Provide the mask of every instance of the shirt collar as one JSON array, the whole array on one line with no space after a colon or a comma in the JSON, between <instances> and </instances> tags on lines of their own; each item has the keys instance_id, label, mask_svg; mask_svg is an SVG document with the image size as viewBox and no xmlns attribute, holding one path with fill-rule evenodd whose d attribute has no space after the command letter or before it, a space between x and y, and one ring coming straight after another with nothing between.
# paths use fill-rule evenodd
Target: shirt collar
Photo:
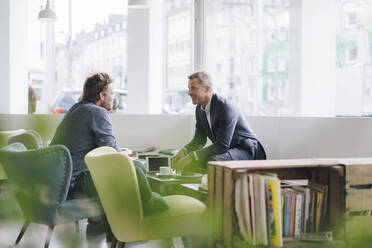
<instances>
[{"instance_id":1,"label":"shirt collar","mask_svg":"<svg viewBox=\"0 0 372 248\"><path fill-rule=\"evenodd\" d=\"M207 114L210 113L211 104L212 96L211 96L208 102L208 103L205 108L201 107L201 109L207 113Z\"/></svg>"}]
</instances>

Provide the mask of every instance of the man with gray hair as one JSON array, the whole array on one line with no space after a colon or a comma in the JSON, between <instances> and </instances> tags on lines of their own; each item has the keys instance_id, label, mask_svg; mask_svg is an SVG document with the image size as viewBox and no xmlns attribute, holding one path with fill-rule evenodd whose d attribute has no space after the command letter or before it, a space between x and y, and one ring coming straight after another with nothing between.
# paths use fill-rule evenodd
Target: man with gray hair
<instances>
[{"instance_id":1,"label":"man with gray hair","mask_svg":"<svg viewBox=\"0 0 372 248\"><path fill-rule=\"evenodd\" d=\"M188 94L191 98L194 105L197 105L195 114L196 118L196 127L193 139L172 158L172 168L178 170L197 172L207 172L207 161L245 160L266 159L266 155L262 146L237 108L232 103L212 92L212 82L211 78L207 72L202 71L191 74L188 78ZM211 140L212 145L204 147L207 141L207 137Z\"/></svg>"}]
</instances>

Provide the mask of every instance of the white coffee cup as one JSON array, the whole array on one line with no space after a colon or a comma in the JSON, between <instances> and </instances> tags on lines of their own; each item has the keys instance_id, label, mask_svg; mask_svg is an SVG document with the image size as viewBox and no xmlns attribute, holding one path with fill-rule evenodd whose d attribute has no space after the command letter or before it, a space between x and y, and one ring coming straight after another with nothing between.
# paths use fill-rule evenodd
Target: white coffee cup
<instances>
[{"instance_id":1,"label":"white coffee cup","mask_svg":"<svg viewBox=\"0 0 372 248\"><path fill-rule=\"evenodd\" d=\"M160 174L162 174L166 175L171 174L171 168L168 166L162 166L164 167L159 167Z\"/></svg>"}]
</instances>

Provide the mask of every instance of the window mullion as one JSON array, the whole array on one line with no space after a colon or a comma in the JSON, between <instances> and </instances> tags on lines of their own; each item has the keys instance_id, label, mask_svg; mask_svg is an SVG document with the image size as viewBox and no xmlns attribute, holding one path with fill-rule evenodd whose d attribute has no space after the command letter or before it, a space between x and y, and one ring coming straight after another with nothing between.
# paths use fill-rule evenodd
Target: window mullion
<instances>
[{"instance_id":1,"label":"window mullion","mask_svg":"<svg viewBox=\"0 0 372 248\"><path fill-rule=\"evenodd\" d=\"M204 0L195 0L194 3L194 57L194 71L197 70L203 70L205 67L205 51L204 47L205 41L205 26L204 19L205 21L204 14Z\"/></svg>"}]
</instances>

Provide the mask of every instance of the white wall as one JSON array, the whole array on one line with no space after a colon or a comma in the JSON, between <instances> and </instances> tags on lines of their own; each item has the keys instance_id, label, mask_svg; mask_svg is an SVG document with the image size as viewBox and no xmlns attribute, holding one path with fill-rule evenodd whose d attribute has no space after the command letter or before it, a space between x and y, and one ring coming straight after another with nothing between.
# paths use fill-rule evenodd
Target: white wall
<instances>
[{"instance_id":1,"label":"white wall","mask_svg":"<svg viewBox=\"0 0 372 248\"><path fill-rule=\"evenodd\" d=\"M266 149L267 154L269 159L300 158L342 157L372 157L372 151L371 147L372 141L372 118L333 118L311 117L251 117L247 118Z\"/></svg>"},{"instance_id":2,"label":"white wall","mask_svg":"<svg viewBox=\"0 0 372 248\"><path fill-rule=\"evenodd\" d=\"M159 115L126 115L112 114L111 119L113 124L114 132L117 142L120 147L141 147L154 146L160 149L179 147L185 144L193 136L194 128L194 119L192 116L178 115L171 115L167 116ZM0 115L0 130L12 130L21 128L28 129L34 129L40 133L44 141L50 140L53 136L58 124L62 119L64 115L40 115L34 114L32 115Z\"/></svg>"},{"instance_id":3,"label":"white wall","mask_svg":"<svg viewBox=\"0 0 372 248\"><path fill-rule=\"evenodd\" d=\"M27 40L27 20L28 16L27 12L28 0L20 0L16 1L12 0L0 0L0 68L2 96L0 99L0 113L16 113L20 114L27 113L28 102L27 69L27 61L28 57Z\"/></svg>"},{"instance_id":4,"label":"white wall","mask_svg":"<svg viewBox=\"0 0 372 248\"><path fill-rule=\"evenodd\" d=\"M269 159L300 158L343 157L372 157L372 118L332 118L310 117L248 117L247 119L264 146ZM111 115L115 133L119 146L124 147L136 147L155 146L160 149L181 147L192 138L194 130L194 116L190 115L115 115ZM40 132L44 140L51 139L58 124L63 115L0 115L0 130L11 130L21 128L27 129L32 128Z\"/></svg>"}]
</instances>

